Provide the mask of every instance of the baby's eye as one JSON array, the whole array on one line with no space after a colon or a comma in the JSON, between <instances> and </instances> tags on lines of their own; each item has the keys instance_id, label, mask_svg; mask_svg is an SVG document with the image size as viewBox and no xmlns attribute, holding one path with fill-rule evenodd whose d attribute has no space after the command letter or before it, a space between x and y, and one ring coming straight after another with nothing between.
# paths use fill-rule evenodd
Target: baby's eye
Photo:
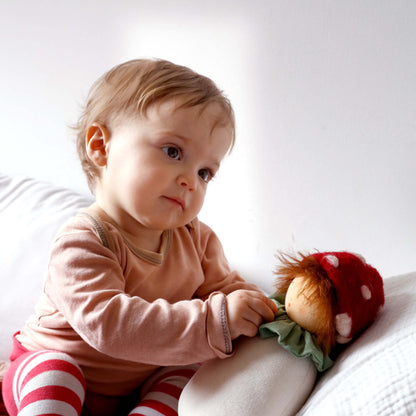
<instances>
[{"instance_id":1,"label":"baby's eye","mask_svg":"<svg viewBox=\"0 0 416 416\"><path fill-rule=\"evenodd\" d=\"M209 182L213 177L213 176L212 172L208 169L200 169L198 172L198 174L203 181L205 182Z\"/></svg>"},{"instance_id":2,"label":"baby's eye","mask_svg":"<svg viewBox=\"0 0 416 416\"><path fill-rule=\"evenodd\" d=\"M166 153L166 154L168 157L176 160L180 160L181 158L181 150L175 146L166 146L161 149Z\"/></svg>"}]
</instances>

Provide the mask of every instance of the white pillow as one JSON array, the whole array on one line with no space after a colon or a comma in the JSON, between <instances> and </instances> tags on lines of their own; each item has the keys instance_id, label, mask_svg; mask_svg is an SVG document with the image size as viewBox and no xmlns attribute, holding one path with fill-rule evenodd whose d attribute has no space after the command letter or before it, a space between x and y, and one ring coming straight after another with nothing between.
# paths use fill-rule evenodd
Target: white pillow
<instances>
[{"instance_id":1,"label":"white pillow","mask_svg":"<svg viewBox=\"0 0 416 416\"><path fill-rule=\"evenodd\" d=\"M384 284L386 301L384 309L374 324L369 328L340 355L331 369L319 381L313 393L298 416L319 416L323 415L340 416L360 415L371 416L398 416L416 414L416 272L409 274L385 279Z\"/></svg>"},{"instance_id":2,"label":"white pillow","mask_svg":"<svg viewBox=\"0 0 416 416\"><path fill-rule=\"evenodd\" d=\"M53 238L61 224L68 218L76 213L80 208L88 206L92 201L92 197L25 177L10 177L0 174L0 283L2 288L0 306L1 325L0 348L0 360L7 360L11 349L11 338L13 333L20 329L24 322L34 310L34 305L41 292L43 278L46 271L49 247Z\"/></svg>"},{"instance_id":3,"label":"white pillow","mask_svg":"<svg viewBox=\"0 0 416 416\"><path fill-rule=\"evenodd\" d=\"M305 359L299 359L280 346L275 338L264 339L256 338L242 338L235 348L235 356L223 360L215 359L204 364L185 387L179 400L179 416L252 416L256 415L267 416L291 416L303 405L314 385L317 371L311 360Z\"/></svg>"}]
</instances>

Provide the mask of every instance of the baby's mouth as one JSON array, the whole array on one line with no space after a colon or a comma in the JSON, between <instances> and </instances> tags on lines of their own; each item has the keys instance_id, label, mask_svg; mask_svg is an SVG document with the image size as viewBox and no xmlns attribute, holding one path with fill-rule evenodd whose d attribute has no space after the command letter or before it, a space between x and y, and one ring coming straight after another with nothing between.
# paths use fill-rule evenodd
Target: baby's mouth
<instances>
[{"instance_id":1,"label":"baby's mouth","mask_svg":"<svg viewBox=\"0 0 416 416\"><path fill-rule=\"evenodd\" d=\"M185 201L180 198L172 197L165 196L164 198L172 202L172 203L178 205L183 211L185 208Z\"/></svg>"}]
</instances>

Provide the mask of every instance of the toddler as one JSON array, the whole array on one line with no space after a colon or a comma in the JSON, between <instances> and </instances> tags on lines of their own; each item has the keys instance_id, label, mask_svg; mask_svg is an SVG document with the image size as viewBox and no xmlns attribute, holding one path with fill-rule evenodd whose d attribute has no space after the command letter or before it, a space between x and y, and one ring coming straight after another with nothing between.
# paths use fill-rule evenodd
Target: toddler
<instances>
[{"instance_id":1,"label":"toddler","mask_svg":"<svg viewBox=\"0 0 416 416\"><path fill-rule=\"evenodd\" d=\"M197 219L209 182L216 174L224 157L234 144L235 129L233 111L229 102L211 80L188 69L163 60L133 60L113 68L94 84L77 127L77 148L90 187L97 199L94 204L71 219L61 228L51 248L49 264L43 292L35 313L15 336L10 368L4 380L5 402L10 415L172 415L177 414L177 402L183 387L198 367L198 363L217 357L226 358L233 354L232 341L241 335L253 337L262 322L273 320L277 306L254 285L246 282L229 268L220 243L213 231Z\"/></svg>"}]
</instances>

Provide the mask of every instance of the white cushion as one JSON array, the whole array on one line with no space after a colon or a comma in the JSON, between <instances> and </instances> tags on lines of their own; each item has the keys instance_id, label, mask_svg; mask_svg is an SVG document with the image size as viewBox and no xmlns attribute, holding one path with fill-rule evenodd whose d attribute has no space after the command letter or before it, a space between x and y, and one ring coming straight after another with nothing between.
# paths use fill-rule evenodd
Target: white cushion
<instances>
[{"instance_id":1,"label":"white cushion","mask_svg":"<svg viewBox=\"0 0 416 416\"><path fill-rule=\"evenodd\" d=\"M68 218L73 215L82 207L88 206L92 201L92 197L25 177L10 177L0 174L0 283L2 288L0 306L1 326L0 349L0 360L7 360L11 349L11 335L19 329L34 310L35 303L41 292L42 282L47 266L48 253L50 244L60 225Z\"/></svg>"},{"instance_id":2,"label":"white cushion","mask_svg":"<svg viewBox=\"0 0 416 416\"><path fill-rule=\"evenodd\" d=\"M203 365L183 390L179 403L179 415L184 416L251 416L255 415L268 416L291 416L303 405L314 385L316 376L316 369L310 360L297 358L278 344L276 338L263 339L256 337L242 339L236 347L235 356L223 360L215 359Z\"/></svg>"},{"instance_id":3,"label":"white cushion","mask_svg":"<svg viewBox=\"0 0 416 416\"><path fill-rule=\"evenodd\" d=\"M416 414L416 273L387 278L384 283L386 300L385 307L374 324L369 328L340 355L331 369L321 378L307 403L299 414L303 416L319 416L323 415L344 416L356 415L375 416L396 416Z\"/></svg>"}]
</instances>

